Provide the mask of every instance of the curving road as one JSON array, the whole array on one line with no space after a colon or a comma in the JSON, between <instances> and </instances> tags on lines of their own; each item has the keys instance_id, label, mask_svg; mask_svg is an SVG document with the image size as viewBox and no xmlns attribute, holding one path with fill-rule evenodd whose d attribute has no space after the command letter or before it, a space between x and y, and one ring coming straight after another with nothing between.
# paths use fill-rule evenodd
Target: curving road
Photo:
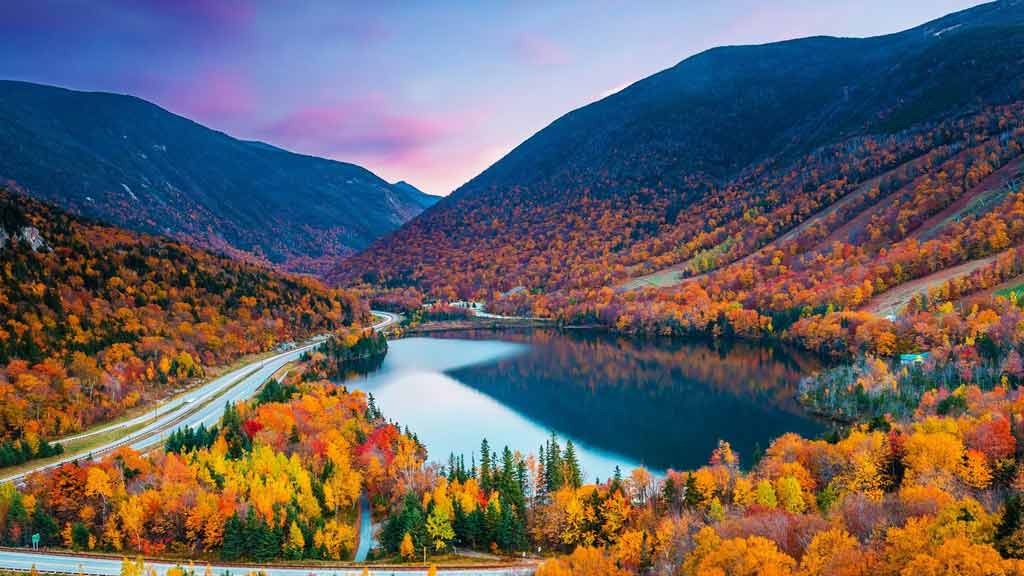
<instances>
[{"instance_id":1,"label":"curving road","mask_svg":"<svg viewBox=\"0 0 1024 576\"><path fill-rule=\"evenodd\" d=\"M228 402L235 402L251 397L267 379L282 367L298 358L305 352L322 342L327 336L318 336L301 346L265 359L256 361L221 376L193 391L186 401L166 403L145 414L130 420L73 437L78 438L120 428L126 430L147 422L142 427L106 444L93 448L90 453L95 457L125 445L138 449L148 448L162 442L167 434L184 426L213 425L223 412ZM68 456L14 475L0 478L0 483L20 481L33 472L49 469L71 461L83 458L82 454ZM382 330L399 321L399 316L390 313L373 311L374 315L381 319L372 326L375 330Z\"/></svg>"},{"instance_id":2,"label":"curving road","mask_svg":"<svg viewBox=\"0 0 1024 576\"><path fill-rule=\"evenodd\" d=\"M127 429L149 421L149 423L117 440L93 449L91 454L95 457L125 445L138 449L148 448L162 442L167 434L184 426L212 425L219 419L228 403L252 397L262 384L281 368L324 340L327 336L318 336L301 346L265 359L256 361L217 378L192 392L187 402L169 402L140 417L61 440L66 441L120 428ZM67 553L39 552L11 549L0 549L0 568L24 571L35 569L42 572L117 576L121 574L122 560L117 558ZM318 572L328 572L333 576L362 575L364 569L349 566L313 567L276 567L265 565L216 565L211 568L217 575L244 576L257 570L268 576L306 576ZM519 566L482 568L442 568L436 573L456 576L526 576L535 573L535 566L527 564ZM365 559L373 538L372 523L369 504L364 494L360 499L361 531L357 559ZM81 454L73 455L0 480L0 483L22 480L26 475L82 458ZM428 574L426 568L371 568L370 574L382 576L396 574L412 576ZM372 311L381 320L372 326L376 330L383 330L400 321L401 317L392 313ZM152 561L146 563L160 576L178 564L172 562Z\"/></svg>"},{"instance_id":3,"label":"curving road","mask_svg":"<svg viewBox=\"0 0 1024 576\"><path fill-rule=\"evenodd\" d=\"M83 574L105 576L117 576L121 574L122 560L118 558L93 556L78 556L66 554L42 553L4 549L0 553L0 566L8 569L29 572L34 566L37 571L67 574ZM358 576L363 574L363 567L340 566L276 567L269 565L211 565L212 573L221 576L245 576L257 571L268 576L310 576L314 574L329 574L333 576ZM530 565L507 567L473 568L439 568L437 573L454 576L526 576L534 574L535 567ZM419 576L428 574L424 568L370 568L369 573L378 576L400 575L405 576ZM152 567L159 576L165 575L167 570L181 564L159 561L146 561L146 568ZM196 570L199 574L205 567L197 564Z\"/></svg>"}]
</instances>

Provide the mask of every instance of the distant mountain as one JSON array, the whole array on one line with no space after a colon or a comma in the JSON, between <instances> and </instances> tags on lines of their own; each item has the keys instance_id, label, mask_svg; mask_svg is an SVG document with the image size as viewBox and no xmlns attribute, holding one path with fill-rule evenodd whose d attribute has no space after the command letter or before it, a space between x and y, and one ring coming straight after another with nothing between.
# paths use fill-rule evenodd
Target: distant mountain
<instances>
[{"instance_id":1,"label":"distant mountain","mask_svg":"<svg viewBox=\"0 0 1024 576\"><path fill-rule=\"evenodd\" d=\"M236 140L135 97L105 93L89 93L15 81L0 81L0 182L11 181L27 193L77 212L138 230L167 234L242 257L254 257L292 270L315 271L328 262L360 250L413 217L437 200L408 185L391 185L369 171L352 164L291 153L265 143Z\"/></svg>"},{"instance_id":2,"label":"distant mountain","mask_svg":"<svg viewBox=\"0 0 1024 576\"><path fill-rule=\"evenodd\" d=\"M405 181L400 181L391 185L395 188L404 190L408 192L409 196L414 202L418 202L420 206L424 209L428 208L436 203L440 200L440 197L427 194Z\"/></svg>"},{"instance_id":3,"label":"distant mountain","mask_svg":"<svg viewBox=\"0 0 1024 576\"><path fill-rule=\"evenodd\" d=\"M618 288L623 282L672 266L690 265L703 271L741 259L886 170L904 166L910 178L927 167L908 168L911 160L943 145L955 150L990 139L1005 144L999 126L958 126L954 122L1000 104L1024 101L1024 0L1003 0L956 13L907 31L873 38L814 37L757 46L720 47L704 52L556 120L437 205L352 260L332 275L338 282L368 282L387 289L414 287L442 298L449 294L493 300L496 293L514 295L520 311L551 312L551 297L572 303L594 298L599 287ZM903 213L929 216L919 207L906 207ZM931 133L943 121L949 128Z\"/></svg>"}]
</instances>

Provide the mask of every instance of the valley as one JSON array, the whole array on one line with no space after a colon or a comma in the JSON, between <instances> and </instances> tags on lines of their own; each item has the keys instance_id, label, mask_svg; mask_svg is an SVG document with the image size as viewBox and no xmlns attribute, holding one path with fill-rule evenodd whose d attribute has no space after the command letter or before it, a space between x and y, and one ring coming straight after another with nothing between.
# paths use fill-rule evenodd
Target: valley
<instances>
[{"instance_id":1,"label":"valley","mask_svg":"<svg viewBox=\"0 0 1024 576\"><path fill-rule=\"evenodd\" d=\"M44 572L131 576L393 574L512 576L1011 576L1024 570L1024 0L969 3L940 18L921 2L875 9L854 35L859 15L824 2L805 23L806 7L778 12L794 27L846 32L795 38L779 32L774 9L746 15L733 5L623 7L611 21L584 3L520 7L514 19L499 6L431 7L353 6L343 19L328 3L157 6L98 2L94 14L40 0L55 16L0 6L0 30L21 53L0 45L0 102L0 575ZM638 79L640 54L676 52L660 34L682 43L691 16L705 28L682 59ZM49 45L80 56L81 74L52 59ZM750 27L769 27L768 43L731 42ZM63 26L59 13L90 21L109 34ZM589 22L586 42L563 31L569 20ZM202 41L169 46L202 22Z\"/></svg>"}]
</instances>

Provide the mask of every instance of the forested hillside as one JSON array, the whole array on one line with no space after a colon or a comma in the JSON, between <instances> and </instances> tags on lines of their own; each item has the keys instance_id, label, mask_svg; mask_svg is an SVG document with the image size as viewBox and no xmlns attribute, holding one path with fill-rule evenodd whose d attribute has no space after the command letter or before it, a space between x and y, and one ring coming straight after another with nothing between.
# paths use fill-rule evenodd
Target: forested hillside
<instances>
[{"instance_id":1,"label":"forested hillside","mask_svg":"<svg viewBox=\"0 0 1024 576\"><path fill-rule=\"evenodd\" d=\"M168 239L139 234L85 220L6 190L0 193L0 440L38 442L81 430L173 391L204 375L207 368L228 363L245 354L268 351L276 344L335 330L368 320L368 311L351 293L325 288L314 280L284 275L222 257Z\"/></svg>"},{"instance_id":2,"label":"forested hillside","mask_svg":"<svg viewBox=\"0 0 1024 576\"><path fill-rule=\"evenodd\" d=\"M271 381L257 399L229 407L215 427L186 428L169 436L164 448L143 455L125 446L96 461L73 462L31 476L17 491L12 483L0 486L0 544L25 546L31 534L39 534L42 545L128 554L164 554L192 560L214 559L268 562L280 559L346 559L355 549L358 533L353 525L359 494L366 494L381 510L387 510L410 490L430 483L432 477L423 469L424 449L415 439L385 420L362 392L350 391L325 379L327 374L305 369L284 382ZM323 355L312 353L314 364Z\"/></svg>"},{"instance_id":3,"label":"forested hillside","mask_svg":"<svg viewBox=\"0 0 1024 576\"><path fill-rule=\"evenodd\" d=\"M75 212L139 231L165 234L223 252L301 272L319 272L417 215L436 200L404 182L391 185L361 166L292 153L260 142L241 141L174 114L139 98L115 94L82 92L24 82L0 81L0 183L13 182L28 194Z\"/></svg>"},{"instance_id":4,"label":"forested hillside","mask_svg":"<svg viewBox=\"0 0 1024 576\"><path fill-rule=\"evenodd\" d=\"M761 46L716 48L557 120L437 206L353 260L336 276L347 284L367 284L382 300L414 302L419 298L484 300L497 312L556 317L566 322L599 322L631 331L781 334L798 318L831 310L859 310L895 287L959 265L976 277L969 286L958 285L954 299L1014 277L1017 269L1011 249L1024 239L1016 222L1024 105L1024 4L1003 0L959 13L902 33L870 39L811 38Z\"/></svg>"}]
</instances>

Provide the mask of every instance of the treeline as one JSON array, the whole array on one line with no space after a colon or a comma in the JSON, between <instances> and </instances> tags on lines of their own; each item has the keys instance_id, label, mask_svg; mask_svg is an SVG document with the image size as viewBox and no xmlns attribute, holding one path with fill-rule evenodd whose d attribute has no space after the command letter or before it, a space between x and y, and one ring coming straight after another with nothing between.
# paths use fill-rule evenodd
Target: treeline
<instances>
[{"instance_id":1,"label":"treeline","mask_svg":"<svg viewBox=\"0 0 1024 576\"><path fill-rule=\"evenodd\" d=\"M0 443L0 468L22 464L33 459L50 457L63 454L64 448L62 444L56 443L50 443L44 440L38 440L35 445L24 439L16 441L7 441Z\"/></svg>"},{"instance_id":2,"label":"treeline","mask_svg":"<svg viewBox=\"0 0 1024 576\"><path fill-rule=\"evenodd\" d=\"M382 364L388 349L387 339L382 333L371 330L349 330L343 333L333 335L312 351L304 354L302 359L310 364L304 374L308 379L325 378L339 380L344 380L353 375L364 374L374 371Z\"/></svg>"}]
</instances>

